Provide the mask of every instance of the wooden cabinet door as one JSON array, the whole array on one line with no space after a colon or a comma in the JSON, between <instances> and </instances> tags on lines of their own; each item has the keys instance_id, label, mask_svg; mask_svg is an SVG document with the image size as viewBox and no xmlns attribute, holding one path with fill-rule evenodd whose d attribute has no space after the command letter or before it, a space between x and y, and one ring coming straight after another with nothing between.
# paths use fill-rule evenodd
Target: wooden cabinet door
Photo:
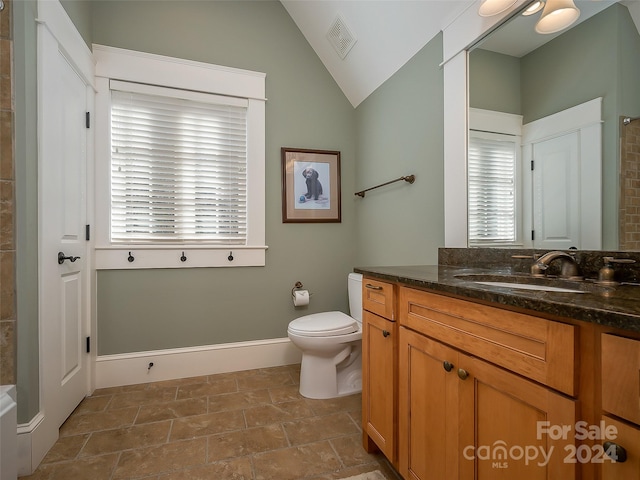
<instances>
[{"instance_id":1,"label":"wooden cabinet door","mask_svg":"<svg viewBox=\"0 0 640 480\"><path fill-rule=\"evenodd\" d=\"M363 357L363 389L362 393L363 409L363 441L365 449L370 452L375 450L374 443L392 463L395 463L396 456L395 441L396 407L397 343L397 328L395 323L364 310L363 315L363 335L362 339Z\"/></svg>"},{"instance_id":2,"label":"wooden cabinet door","mask_svg":"<svg viewBox=\"0 0 640 480\"><path fill-rule=\"evenodd\" d=\"M640 369L640 340L626 338L604 333L601 340L602 352L601 356L602 368L602 409L636 424L640 424L640 377L638 373Z\"/></svg>"},{"instance_id":3,"label":"wooden cabinet door","mask_svg":"<svg viewBox=\"0 0 640 480\"><path fill-rule=\"evenodd\" d=\"M640 428L635 427L617 420L608 416L603 416L602 419L607 428L611 426L615 428L615 438L607 439L601 439L603 445L606 441L610 441L624 448L627 458L622 461L613 462L610 458L605 455L602 459L602 480L640 480ZM612 448L607 444L607 449Z\"/></svg>"},{"instance_id":4,"label":"wooden cabinet door","mask_svg":"<svg viewBox=\"0 0 640 480\"><path fill-rule=\"evenodd\" d=\"M398 431L399 471L405 479L435 480L458 479L457 437L458 433L458 406L457 397L458 379L456 375L458 352L440 343L401 326L399 333L399 425Z\"/></svg>"},{"instance_id":5,"label":"wooden cabinet door","mask_svg":"<svg viewBox=\"0 0 640 480\"><path fill-rule=\"evenodd\" d=\"M575 401L540 385L478 359L460 354L458 371L460 428L459 449L460 478L467 480L494 480L500 478L526 480L550 480L554 479L571 480L576 478L576 464L565 461L575 444L576 406ZM558 428L570 428L565 436L555 434Z\"/></svg>"}]
</instances>

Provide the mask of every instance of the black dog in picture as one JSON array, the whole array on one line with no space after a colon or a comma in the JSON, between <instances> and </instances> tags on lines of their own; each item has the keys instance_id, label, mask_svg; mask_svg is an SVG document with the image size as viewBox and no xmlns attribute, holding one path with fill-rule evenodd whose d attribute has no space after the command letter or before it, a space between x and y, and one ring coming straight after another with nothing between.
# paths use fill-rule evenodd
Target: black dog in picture
<instances>
[{"instance_id":1,"label":"black dog in picture","mask_svg":"<svg viewBox=\"0 0 640 480\"><path fill-rule=\"evenodd\" d=\"M303 170L302 174L306 180L307 192L304 196L308 199L313 198L314 200L318 200L318 198L323 192L321 183L318 179L319 175L317 171L310 167L308 167Z\"/></svg>"}]
</instances>

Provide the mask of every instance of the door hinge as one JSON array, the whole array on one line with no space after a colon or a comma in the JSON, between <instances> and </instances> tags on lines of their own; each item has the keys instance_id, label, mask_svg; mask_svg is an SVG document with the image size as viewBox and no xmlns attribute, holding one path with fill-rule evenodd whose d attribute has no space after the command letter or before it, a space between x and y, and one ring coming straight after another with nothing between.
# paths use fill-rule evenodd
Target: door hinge
<instances>
[{"instance_id":1,"label":"door hinge","mask_svg":"<svg viewBox=\"0 0 640 480\"><path fill-rule=\"evenodd\" d=\"M535 232L533 229L531 232L531 239L532 241L535 240Z\"/></svg>"},{"instance_id":2,"label":"door hinge","mask_svg":"<svg viewBox=\"0 0 640 480\"><path fill-rule=\"evenodd\" d=\"M531 160L531 171L535 170L534 169L534 160Z\"/></svg>"},{"instance_id":3,"label":"door hinge","mask_svg":"<svg viewBox=\"0 0 640 480\"><path fill-rule=\"evenodd\" d=\"M86 128L89 129L90 127L90 112L86 112L86 120L85 118L86 124Z\"/></svg>"},{"instance_id":4,"label":"door hinge","mask_svg":"<svg viewBox=\"0 0 640 480\"><path fill-rule=\"evenodd\" d=\"M90 226L88 223L85 228L85 237L86 241L89 241L90 239Z\"/></svg>"},{"instance_id":5,"label":"door hinge","mask_svg":"<svg viewBox=\"0 0 640 480\"><path fill-rule=\"evenodd\" d=\"M87 336L86 339L86 353L90 353L91 351L91 341L90 336Z\"/></svg>"}]
</instances>

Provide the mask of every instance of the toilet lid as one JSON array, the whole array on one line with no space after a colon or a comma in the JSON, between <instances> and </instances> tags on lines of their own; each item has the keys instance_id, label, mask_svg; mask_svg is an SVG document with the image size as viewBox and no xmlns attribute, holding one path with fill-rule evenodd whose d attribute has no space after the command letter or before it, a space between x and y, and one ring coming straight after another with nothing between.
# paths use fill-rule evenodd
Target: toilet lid
<instances>
[{"instance_id":1,"label":"toilet lid","mask_svg":"<svg viewBox=\"0 0 640 480\"><path fill-rule=\"evenodd\" d=\"M288 329L293 333L303 336L332 336L350 334L358 331L358 326L356 320L349 316L338 311L326 312L309 315L298 318L290 322Z\"/></svg>"}]
</instances>

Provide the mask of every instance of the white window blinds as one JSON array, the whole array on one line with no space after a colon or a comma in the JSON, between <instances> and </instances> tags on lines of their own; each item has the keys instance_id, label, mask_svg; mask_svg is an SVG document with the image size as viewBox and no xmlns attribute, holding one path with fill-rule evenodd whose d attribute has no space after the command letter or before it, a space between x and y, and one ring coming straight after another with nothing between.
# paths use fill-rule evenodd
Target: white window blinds
<instances>
[{"instance_id":1,"label":"white window blinds","mask_svg":"<svg viewBox=\"0 0 640 480\"><path fill-rule=\"evenodd\" d=\"M134 84L111 80L111 242L169 243L246 244L247 233L247 100L188 91Z\"/></svg>"},{"instance_id":2,"label":"white window blinds","mask_svg":"<svg viewBox=\"0 0 640 480\"><path fill-rule=\"evenodd\" d=\"M470 244L477 244L498 243L503 244L516 243L516 150L517 146L515 141L506 136L481 132L471 132L469 140L468 169L468 189L469 209L468 216L469 240Z\"/></svg>"}]
</instances>

